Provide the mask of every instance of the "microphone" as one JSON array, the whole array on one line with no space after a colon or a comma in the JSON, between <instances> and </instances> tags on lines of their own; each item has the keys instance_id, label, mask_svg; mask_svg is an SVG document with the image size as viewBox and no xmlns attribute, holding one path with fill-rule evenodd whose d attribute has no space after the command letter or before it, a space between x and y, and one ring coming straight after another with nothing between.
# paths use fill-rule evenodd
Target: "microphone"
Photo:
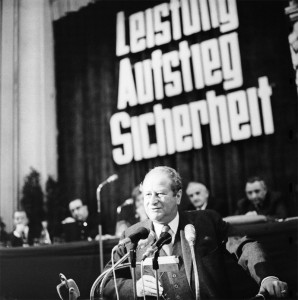
<instances>
[{"instance_id":1,"label":"microphone","mask_svg":"<svg viewBox=\"0 0 298 300\"><path fill-rule=\"evenodd\" d=\"M185 237L190 246L194 246L196 238L196 232L194 226L191 224L187 224L185 227L184 231L185 233Z\"/></svg>"},{"instance_id":2,"label":"microphone","mask_svg":"<svg viewBox=\"0 0 298 300\"><path fill-rule=\"evenodd\" d=\"M126 245L126 244L130 243L134 244L138 242L138 241L142 239L146 239L148 237L149 233L149 229L147 229L144 227L139 227L136 232L130 235L130 236L119 241L118 246Z\"/></svg>"},{"instance_id":3,"label":"microphone","mask_svg":"<svg viewBox=\"0 0 298 300\"><path fill-rule=\"evenodd\" d=\"M114 175L109 176L106 180L99 184L98 188L96 189L100 189L105 185L114 181L118 179L118 175L116 174L112 174Z\"/></svg>"},{"instance_id":4,"label":"microphone","mask_svg":"<svg viewBox=\"0 0 298 300\"><path fill-rule=\"evenodd\" d=\"M71 300L75 300L80 296L80 292L78 287L76 283L73 279L67 279L64 274L60 273L59 275L61 282L56 288L59 296L61 300L67 299Z\"/></svg>"},{"instance_id":5,"label":"microphone","mask_svg":"<svg viewBox=\"0 0 298 300\"><path fill-rule=\"evenodd\" d=\"M144 248L148 246L148 245L152 245L152 244L156 238L156 235L154 231L152 230L150 230L148 237L146 239L142 239L139 241L137 249L139 250Z\"/></svg>"},{"instance_id":6,"label":"microphone","mask_svg":"<svg viewBox=\"0 0 298 300\"><path fill-rule=\"evenodd\" d=\"M184 229L185 237L189 245L191 251L191 255L194 272L195 282L195 292L196 298L194 299L198 300L200 296L200 289L199 282L198 271L195 254L194 246L196 238L196 231L193 225L191 224L187 224Z\"/></svg>"},{"instance_id":7,"label":"microphone","mask_svg":"<svg viewBox=\"0 0 298 300\"><path fill-rule=\"evenodd\" d=\"M168 232L162 232L159 239L148 249L147 250L143 255L142 260L144 260L148 257L152 255L157 251L161 251L159 250L164 246L162 245L170 244L172 240L172 237L170 233Z\"/></svg>"}]
</instances>

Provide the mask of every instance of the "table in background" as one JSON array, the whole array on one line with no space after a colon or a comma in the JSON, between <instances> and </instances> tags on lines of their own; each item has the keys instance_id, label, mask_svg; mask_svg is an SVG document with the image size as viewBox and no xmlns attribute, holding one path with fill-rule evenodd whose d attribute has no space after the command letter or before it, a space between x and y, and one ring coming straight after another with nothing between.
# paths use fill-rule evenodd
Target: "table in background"
<instances>
[{"instance_id":1,"label":"table in background","mask_svg":"<svg viewBox=\"0 0 298 300\"><path fill-rule=\"evenodd\" d=\"M59 273L63 273L67 278L72 278L77 284L81 293L80 299L89 299L90 290L93 283L99 274L99 249L98 242L77 242L45 246L41 246L26 248L13 248L9 249L5 248L0 249L0 299L59 299L58 295L56 291L56 287L60 282L59 277ZM239 231L254 237L262 242L270 257L280 279L288 282L290 289L290 299L298 299L297 286L298 277L297 272L298 249L297 245L298 241L297 235L298 227L298 220L292 220L284 222L236 225ZM234 264L228 256L226 261L228 269L228 274L233 285L234 293L241 295L245 298L248 298L257 292L257 286L252 279L243 272L240 271L238 265ZM110 259L111 250L118 241L118 239L103 240L104 263Z\"/></svg>"}]
</instances>

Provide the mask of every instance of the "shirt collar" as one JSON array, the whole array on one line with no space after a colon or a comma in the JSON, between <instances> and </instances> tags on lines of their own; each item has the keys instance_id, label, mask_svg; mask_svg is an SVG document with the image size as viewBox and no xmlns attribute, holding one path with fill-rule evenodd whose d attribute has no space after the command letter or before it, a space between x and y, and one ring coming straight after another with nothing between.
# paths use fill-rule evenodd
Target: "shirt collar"
<instances>
[{"instance_id":1,"label":"shirt collar","mask_svg":"<svg viewBox=\"0 0 298 300\"><path fill-rule=\"evenodd\" d=\"M206 201L202 206L201 208L197 208L197 210L205 210L207 206L208 203Z\"/></svg>"},{"instance_id":2,"label":"shirt collar","mask_svg":"<svg viewBox=\"0 0 298 300\"><path fill-rule=\"evenodd\" d=\"M174 240L174 238L177 232L179 223L179 214L178 211L174 219L170 222L168 224L172 231L173 231L172 240ZM164 225L165 224L156 223L158 222L153 222L154 229L158 239L161 233L162 229Z\"/></svg>"}]
</instances>

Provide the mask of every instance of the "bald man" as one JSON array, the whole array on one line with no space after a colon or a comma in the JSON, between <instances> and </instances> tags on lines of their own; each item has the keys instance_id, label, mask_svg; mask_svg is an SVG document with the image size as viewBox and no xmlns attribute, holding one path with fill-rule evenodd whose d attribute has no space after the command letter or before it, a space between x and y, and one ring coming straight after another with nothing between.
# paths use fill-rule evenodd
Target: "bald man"
<instances>
[{"instance_id":1,"label":"bald man","mask_svg":"<svg viewBox=\"0 0 298 300\"><path fill-rule=\"evenodd\" d=\"M204 184L197 182L190 182L187 187L186 189L186 193L190 201L197 211L198 210L203 210L207 208L208 204L209 192L207 188Z\"/></svg>"},{"instance_id":2,"label":"bald man","mask_svg":"<svg viewBox=\"0 0 298 300\"><path fill-rule=\"evenodd\" d=\"M219 201L215 202L215 200L210 197L210 195L209 191L206 186L202 183L198 182L189 182L186 189L186 193L191 203L189 210L195 209L196 210L200 210L211 209L215 210L223 216L227 215L226 214L226 210L228 210L223 208L222 202Z\"/></svg>"}]
</instances>

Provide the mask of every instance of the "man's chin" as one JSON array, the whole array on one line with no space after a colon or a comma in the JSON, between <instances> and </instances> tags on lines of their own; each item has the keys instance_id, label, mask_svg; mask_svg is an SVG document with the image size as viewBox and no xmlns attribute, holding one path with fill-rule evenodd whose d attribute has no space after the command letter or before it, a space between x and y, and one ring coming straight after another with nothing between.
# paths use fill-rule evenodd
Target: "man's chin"
<instances>
[{"instance_id":1,"label":"man's chin","mask_svg":"<svg viewBox=\"0 0 298 300\"><path fill-rule=\"evenodd\" d=\"M151 211L148 215L149 219L153 221L159 221L163 218L164 214L160 212L154 211L152 213Z\"/></svg>"}]
</instances>

